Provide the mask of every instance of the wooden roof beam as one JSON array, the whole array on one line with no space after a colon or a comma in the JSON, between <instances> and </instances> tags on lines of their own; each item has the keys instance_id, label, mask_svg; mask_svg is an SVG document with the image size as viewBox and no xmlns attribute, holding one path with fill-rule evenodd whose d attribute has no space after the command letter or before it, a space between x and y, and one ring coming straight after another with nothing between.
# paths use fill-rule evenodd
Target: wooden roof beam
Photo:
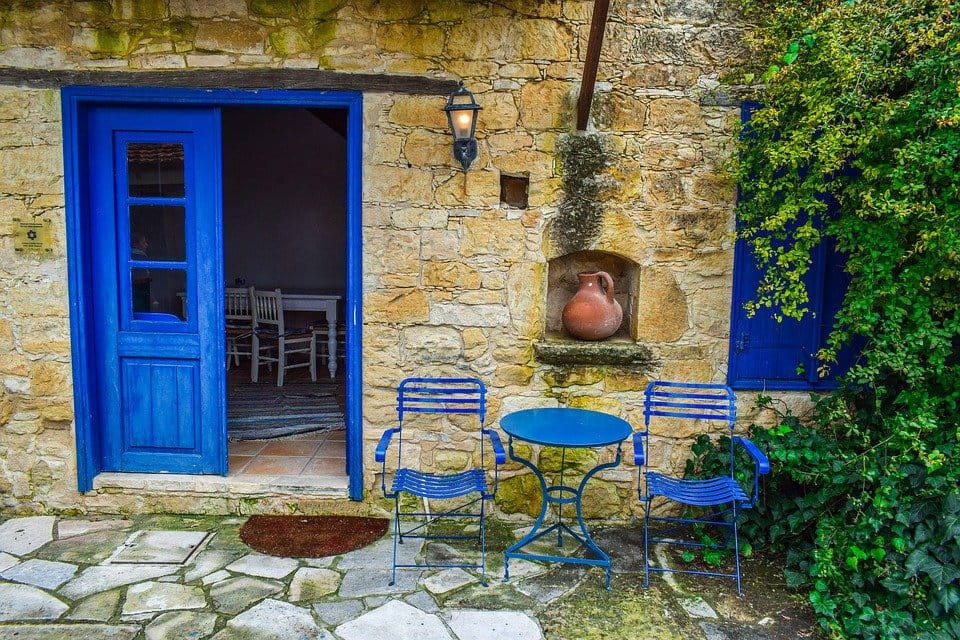
<instances>
[{"instance_id":1,"label":"wooden roof beam","mask_svg":"<svg viewBox=\"0 0 960 640\"><path fill-rule=\"evenodd\" d=\"M593 97L599 59L609 7L609 0L594 0L593 12L585 62L577 108L577 116L576 129L580 131L586 130Z\"/></svg>"}]
</instances>

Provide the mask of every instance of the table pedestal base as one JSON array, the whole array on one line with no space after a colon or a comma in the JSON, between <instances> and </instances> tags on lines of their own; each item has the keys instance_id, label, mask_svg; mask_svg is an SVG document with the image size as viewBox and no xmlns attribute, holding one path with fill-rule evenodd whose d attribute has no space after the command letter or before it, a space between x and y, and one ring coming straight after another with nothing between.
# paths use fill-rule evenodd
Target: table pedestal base
<instances>
[{"instance_id":1,"label":"table pedestal base","mask_svg":"<svg viewBox=\"0 0 960 640\"><path fill-rule=\"evenodd\" d=\"M509 563L512 558L586 565L603 567L605 571L605 584L607 589L611 590L611 562L609 557L596 543L587 530L582 513L582 497L584 488L588 480L599 471L619 465L621 458L621 446L617 447L616 459L612 462L598 465L585 474L577 488L561 484L548 487L544 476L534 464L514 453L512 437L509 437L509 453L511 459L522 464L531 470L540 482L543 497L540 513L530 532L519 541L508 548L505 553L504 581L509 580ZM555 532L557 536L557 547L562 547L564 532L597 557L589 558L532 553L522 550L527 546ZM562 520L562 508L564 504L575 504L577 518L577 531ZM558 504L560 509L557 522L543 529L548 504Z\"/></svg>"}]
</instances>

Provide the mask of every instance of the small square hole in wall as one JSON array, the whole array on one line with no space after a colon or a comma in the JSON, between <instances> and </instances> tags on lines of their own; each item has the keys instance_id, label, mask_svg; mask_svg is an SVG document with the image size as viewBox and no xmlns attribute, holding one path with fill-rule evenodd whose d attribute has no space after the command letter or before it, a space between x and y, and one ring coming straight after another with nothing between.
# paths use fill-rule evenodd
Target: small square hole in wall
<instances>
[{"instance_id":1,"label":"small square hole in wall","mask_svg":"<svg viewBox=\"0 0 960 640\"><path fill-rule=\"evenodd\" d=\"M500 195L501 205L505 205L510 207L524 209L528 208L529 176L519 176L504 174L500 174Z\"/></svg>"}]
</instances>

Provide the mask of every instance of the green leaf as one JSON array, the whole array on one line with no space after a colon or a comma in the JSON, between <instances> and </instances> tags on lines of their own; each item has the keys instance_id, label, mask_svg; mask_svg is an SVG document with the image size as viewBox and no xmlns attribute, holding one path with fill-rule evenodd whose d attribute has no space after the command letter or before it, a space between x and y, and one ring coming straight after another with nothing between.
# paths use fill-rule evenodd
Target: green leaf
<instances>
[{"instance_id":1,"label":"green leaf","mask_svg":"<svg viewBox=\"0 0 960 640\"><path fill-rule=\"evenodd\" d=\"M917 576L921 573L928 575L936 588L941 589L960 577L960 571L955 567L950 567L939 562L928 553L925 548L918 548L907 557L904 565L911 575Z\"/></svg>"}]
</instances>

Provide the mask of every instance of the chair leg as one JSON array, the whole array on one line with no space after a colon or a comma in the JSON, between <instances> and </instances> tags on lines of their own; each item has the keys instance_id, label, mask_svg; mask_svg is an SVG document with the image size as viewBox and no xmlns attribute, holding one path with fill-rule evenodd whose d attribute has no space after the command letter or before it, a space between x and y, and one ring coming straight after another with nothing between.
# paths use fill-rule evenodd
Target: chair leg
<instances>
[{"instance_id":1,"label":"chair leg","mask_svg":"<svg viewBox=\"0 0 960 640\"><path fill-rule=\"evenodd\" d=\"M479 531L481 562L481 585L486 587L487 583L485 577L485 500L481 498L480 503L480 514Z\"/></svg>"},{"instance_id":2,"label":"chair leg","mask_svg":"<svg viewBox=\"0 0 960 640\"><path fill-rule=\"evenodd\" d=\"M649 588L649 570L650 566L649 555L649 541L650 511L651 507L650 500L649 498L645 500L644 533L644 588Z\"/></svg>"},{"instance_id":3,"label":"chair leg","mask_svg":"<svg viewBox=\"0 0 960 640\"><path fill-rule=\"evenodd\" d=\"M316 345L317 345L315 336L311 338L310 349L310 363L309 368L312 382L317 382L317 377L316 360L317 352Z\"/></svg>"},{"instance_id":4,"label":"chair leg","mask_svg":"<svg viewBox=\"0 0 960 640\"><path fill-rule=\"evenodd\" d=\"M732 526L733 530L734 548L735 566L737 589L738 595L742 597L741 580L741 571L739 555L739 547L737 522L738 516L737 503L734 501L732 512L733 519Z\"/></svg>"},{"instance_id":5,"label":"chair leg","mask_svg":"<svg viewBox=\"0 0 960 640\"><path fill-rule=\"evenodd\" d=\"M260 346L260 342L256 333L254 333L251 339L251 381L255 383L258 382L260 361L259 363Z\"/></svg>"},{"instance_id":6,"label":"chair leg","mask_svg":"<svg viewBox=\"0 0 960 640\"><path fill-rule=\"evenodd\" d=\"M396 579L398 545L400 542L400 512L399 505L400 497L398 494L395 500L394 535L393 555L392 566L392 576L388 586L394 586Z\"/></svg>"},{"instance_id":7,"label":"chair leg","mask_svg":"<svg viewBox=\"0 0 960 640\"><path fill-rule=\"evenodd\" d=\"M284 375L286 367L286 354L284 340L281 336L278 342L278 367L277 386L282 388L284 380Z\"/></svg>"}]
</instances>

